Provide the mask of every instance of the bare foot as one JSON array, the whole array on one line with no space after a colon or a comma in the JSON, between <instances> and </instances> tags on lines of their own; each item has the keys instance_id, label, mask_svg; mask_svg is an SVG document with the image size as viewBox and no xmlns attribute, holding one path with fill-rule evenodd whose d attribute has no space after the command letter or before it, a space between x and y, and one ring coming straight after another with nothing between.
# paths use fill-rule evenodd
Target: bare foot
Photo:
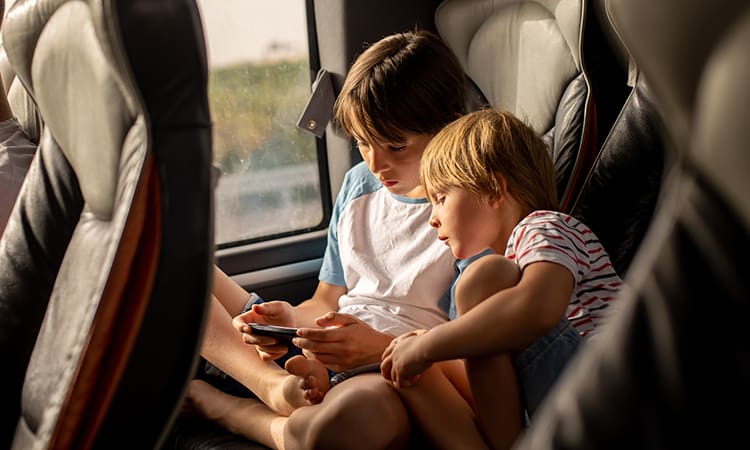
<instances>
[{"instance_id":1,"label":"bare foot","mask_svg":"<svg viewBox=\"0 0 750 450\"><path fill-rule=\"evenodd\" d=\"M304 398L311 404L320 403L330 387L328 372L323 363L318 360L312 359L308 359L301 355L297 355L289 359L285 365L285 369L291 374L299 377L298 387L304 391Z\"/></svg>"}]
</instances>

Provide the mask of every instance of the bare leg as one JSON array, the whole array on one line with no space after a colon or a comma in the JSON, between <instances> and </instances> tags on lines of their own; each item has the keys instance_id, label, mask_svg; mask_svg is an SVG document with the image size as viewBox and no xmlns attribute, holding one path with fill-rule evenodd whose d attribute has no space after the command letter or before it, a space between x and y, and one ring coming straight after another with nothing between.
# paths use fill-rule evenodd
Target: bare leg
<instances>
[{"instance_id":1,"label":"bare leg","mask_svg":"<svg viewBox=\"0 0 750 450\"><path fill-rule=\"evenodd\" d=\"M283 437L287 417L280 416L271 410L259 400L236 397L225 393L215 388L202 380L192 380L189 386L187 398L189 403L202 415L224 427L231 432L272 448L285 449Z\"/></svg>"},{"instance_id":2,"label":"bare leg","mask_svg":"<svg viewBox=\"0 0 750 450\"><path fill-rule=\"evenodd\" d=\"M310 404L305 397L304 389L300 388L298 377L290 374L274 363L263 361L258 354L254 347L244 343L239 332L231 324L232 317L214 296L211 302L206 330L202 344L201 355L207 360L223 371L230 375L249 389L264 403L274 411L284 416L288 416L297 407Z\"/></svg>"},{"instance_id":3,"label":"bare leg","mask_svg":"<svg viewBox=\"0 0 750 450\"><path fill-rule=\"evenodd\" d=\"M395 390L379 373L365 373L348 379L330 389L320 404L299 408L290 416L286 426L284 439L287 450L319 448L329 450L343 449L348 450L355 448L359 450L376 449L396 450L405 447L409 437L409 418L403 403Z\"/></svg>"},{"instance_id":4,"label":"bare leg","mask_svg":"<svg viewBox=\"0 0 750 450\"><path fill-rule=\"evenodd\" d=\"M520 279L520 270L515 263L500 255L488 255L471 264L465 271L456 288L456 305L459 315L462 315L495 293L516 285Z\"/></svg>"},{"instance_id":5,"label":"bare leg","mask_svg":"<svg viewBox=\"0 0 750 450\"><path fill-rule=\"evenodd\" d=\"M295 409L300 406L308 405L309 389L301 387L300 380L296 375L292 376L273 362L262 361L254 347L243 342L240 334L232 325L232 318L242 311L249 294L215 265L214 276L213 293L206 330L201 349L201 356L251 390L256 396L272 410L286 417ZM311 401L320 401L318 398Z\"/></svg>"},{"instance_id":6,"label":"bare leg","mask_svg":"<svg viewBox=\"0 0 750 450\"><path fill-rule=\"evenodd\" d=\"M517 377L510 353L495 356L480 358L472 358L465 360L465 367L474 400L474 407L482 433L490 446L495 449L509 449L522 431L522 414L520 394ZM520 271L516 264L499 255L491 255L481 259L467 269L456 290L456 304L460 316L494 293L515 285L520 280Z\"/></svg>"},{"instance_id":7,"label":"bare leg","mask_svg":"<svg viewBox=\"0 0 750 450\"><path fill-rule=\"evenodd\" d=\"M233 317L241 313L249 296L248 292L234 281L220 269L214 265L213 289L212 287L213 294L222 305L229 315Z\"/></svg>"},{"instance_id":8,"label":"bare leg","mask_svg":"<svg viewBox=\"0 0 750 450\"><path fill-rule=\"evenodd\" d=\"M379 374L363 374L351 378L330 389L322 403L297 409L289 418L280 417L257 400L233 397L215 389L206 383L196 380L191 383L187 397L201 413L233 432L272 448L290 450L318 448L329 450L344 449L399 449L405 446L409 436L409 420L399 396Z\"/></svg>"},{"instance_id":9,"label":"bare leg","mask_svg":"<svg viewBox=\"0 0 750 450\"><path fill-rule=\"evenodd\" d=\"M435 364L422 374L420 379L415 385L399 389L399 393L403 398L412 417L435 448L450 450L459 448L476 449L488 448L477 423L468 392L468 384L463 364L458 359Z\"/></svg>"},{"instance_id":10,"label":"bare leg","mask_svg":"<svg viewBox=\"0 0 750 450\"><path fill-rule=\"evenodd\" d=\"M472 358L465 361L466 370L474 399L474 406L482 433L492 449L510 449L522 431L522 414L520 394L516 373L510 355L503 354L497 356L482 358Z\"/></svg>"}]
</instances>

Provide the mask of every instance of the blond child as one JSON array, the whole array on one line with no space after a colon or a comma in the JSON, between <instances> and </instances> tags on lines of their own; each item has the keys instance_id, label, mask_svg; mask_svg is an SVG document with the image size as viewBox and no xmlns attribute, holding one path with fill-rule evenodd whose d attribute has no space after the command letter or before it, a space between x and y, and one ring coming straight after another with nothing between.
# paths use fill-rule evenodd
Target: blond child
<instances>
[{"instance_id":1,"label":"blond child","mask_svg":"<svg viewBox=\"0 0 750 450\"><path fill-rule=\"evenodd\" d=\"M524 426L523 407L532 415L584 336L593 334L602 321L622 282L613 269L609 257L590 229L574 218L557 211L554 170L545 145L531 129L509 113L487 109L466 115L444 128L431 141L423 155L420 178L434 207L429 224L438 230L439 239L452 249L461 273L454 286L451 304L451 321L426 331L409 332L395 339L384 352L381 373L398 387L412 415L438 448L510 448Z\"/></svg>"}]
</instances>

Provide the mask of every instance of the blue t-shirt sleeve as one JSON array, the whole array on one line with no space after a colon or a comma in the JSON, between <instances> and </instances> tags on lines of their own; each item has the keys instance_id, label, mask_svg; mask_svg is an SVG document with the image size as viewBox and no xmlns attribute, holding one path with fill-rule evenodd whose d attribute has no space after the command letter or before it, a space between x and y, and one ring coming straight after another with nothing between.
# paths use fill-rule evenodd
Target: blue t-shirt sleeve
<instances>
[{"instance_id":1,"label":"blue t-shirt sleeve","mask_svg":"<svg viewBox=\"0 0 750 450\"><path fill-rule=\"evenodd\" d=\"M350 203L357 198L382 188L382 184L374 177L364 162L360 162L349 170L346 175L333 209L328 231L328 241L319 275L318 280L340 286L346 286L346 282L339 249L338 226L341 216Z\"/></svg>"},{"instance_id":2,"label":"blue t-shirt sleeve","mask_svg":"<svg viewBox=\"0 0 750 450\"><path fill-rule=\"evenodd\" d=\"M326 247L325 255L323 255L323 263L320 267L320 272L318 275L318 279L327 283L334 284L338 286L346 286L346 281L344 278L344 269L341 265L341 257L339 254L338 223L341 210L337 200L331 215L331 221L328 226L328 243Z\"/></svg>"},{"instance_id":3,"label":"blue t-shirt sleeve","mask_svg":"<svg viewBox=\"0 0 750 450\"><path fill-rule=\"evenodd\" d=\"M340 256L338 241L338 222L344 202L344 188L347 184L348 174L334 206L328 229L327 245L319 274L319 280L330 284L341 286L346 286L344 274Z\"/></svg>"}]
</instances>

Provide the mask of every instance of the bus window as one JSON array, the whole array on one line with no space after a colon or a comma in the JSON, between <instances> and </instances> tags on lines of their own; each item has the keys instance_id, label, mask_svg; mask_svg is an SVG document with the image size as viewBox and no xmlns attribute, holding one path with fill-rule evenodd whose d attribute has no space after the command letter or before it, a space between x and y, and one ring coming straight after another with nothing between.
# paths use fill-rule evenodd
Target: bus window
<instances>
[{"instance_id":1,"label":"bus window","mask_svg":"<svg viewBox=\"0 0 750 450\"><path fill-rule=\"evenodd\" d=\"M320 172L326 165L319 159L318 146L322 145L315 137L296 128L295 124L311 91L311 76L318 68L311 68L306 0L287 0L280 2L238 0L199 0L207 45L209 68L209 99L213 124L214 164L222 171L215 194L215 227L216 245L221 248L324 227L324 218Z\"/></svg>"}]
</instances>

